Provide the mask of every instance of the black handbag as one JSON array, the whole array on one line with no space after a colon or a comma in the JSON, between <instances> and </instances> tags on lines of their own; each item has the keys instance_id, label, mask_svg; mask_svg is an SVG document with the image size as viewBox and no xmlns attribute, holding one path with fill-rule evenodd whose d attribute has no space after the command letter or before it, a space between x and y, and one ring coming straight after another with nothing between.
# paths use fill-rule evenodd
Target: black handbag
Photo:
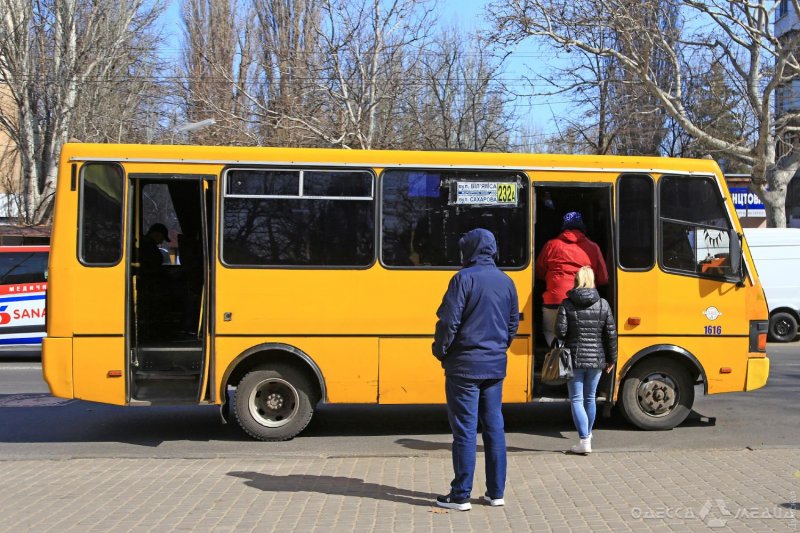
<instances>
[{"instance_id":1,"label":"black handbag","mask_svg":"<svg viewBox=\"0 0 800 533\"><path fill-rule=\"evenodd\" d=\"M564 346L563 341L557 339L554 343L551 349L545 356L543 364L541 379L545 385L561 385L565 383L573 377L573 370L570 349Z\"/></svg>"}]
</instances>

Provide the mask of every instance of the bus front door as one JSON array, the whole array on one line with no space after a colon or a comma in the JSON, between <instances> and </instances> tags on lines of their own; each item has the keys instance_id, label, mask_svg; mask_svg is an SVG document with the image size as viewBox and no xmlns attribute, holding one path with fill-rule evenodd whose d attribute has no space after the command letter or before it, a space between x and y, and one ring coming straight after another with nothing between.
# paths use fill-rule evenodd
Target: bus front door
<instances>
[{"instance_id":1,"label":"bus front door","mask_svg":"<svg viewBox=\"0 0 800 533\"><path fill-rule=\"evenodd\" d=\"M614 244L613 201L613 190L610 183L565 181L561 182L539 182L535 184L534 252L536 258L548 242L560 235L564 215L569 212L580 212L584 223L587 237L598 245L602 253L608 275L607 283L598 284L599 294L608 301L612 310L617 311L617 277ZM543 359L549 348L542 333L543 315L543 295L546 289L544 280L534 271L533 305L534 309L533 362L533 399L562 400L568 398L566 385L549 386L542 383L540 378ZM604 373L597 390L597 397L606 400L611 398L614 385L613 376ZM612 402L606 402L609 408Z\"/></svg>"},{"instance_id":2,"label":"bus front door","mask_svg":"<svg viewBox=\"0 0 800 533\"><path fill-rule=\"evenodd\" d=\"M130 188L133 208L130 240L133 252L130 266L128 338L129 342L129 393L131 402L164 403L196 403L202 400L207 364L207 335L208 239L207 208L212 188L208 187L207 177L196 175L132 174Z\"/></svg>"}]
</instances>

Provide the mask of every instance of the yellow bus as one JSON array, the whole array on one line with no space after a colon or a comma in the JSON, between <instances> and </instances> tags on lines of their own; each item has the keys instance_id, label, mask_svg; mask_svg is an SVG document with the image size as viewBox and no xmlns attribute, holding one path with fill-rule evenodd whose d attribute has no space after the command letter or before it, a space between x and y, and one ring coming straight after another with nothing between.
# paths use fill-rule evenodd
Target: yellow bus
<instances>
[{"instance_id":1,"label":"yellow bus","mask_svg":"<svg viewBox=\"0 0 800 533\"><path fill-rule=\"evenodd\" d=\"M186 146L66 144L61 155L49 268L47 333L43 348L43 373L54 396L122 405L215 404L255 439L291 439L306 427L318 403L444 404L443 369L430 352L436 311L451 276L460 267L457 240L468 230L480 226L495 233L499 249L498 265L515 281L520 299L521 325L509 353L503 401L517 403L566 399L566 387L545 387L538 379L546 347L540 329L543 286L533 269L537 252L558 233L566 211L581 211L591 239L599 244L608 267L609 283L599 290L613 307L620 332L617 370L602 383L599 395L607 410L616 403L630 423L644 429L669 429L681 423L692 408L696 384L707 394L754 390L766 384L769 368L766 351L767 305L722 174L714 161L639 157ZM152 265L153 250L160 245L163 259ZM151 228L163 224L164 244Z\"/></svg>"}]
</instances>

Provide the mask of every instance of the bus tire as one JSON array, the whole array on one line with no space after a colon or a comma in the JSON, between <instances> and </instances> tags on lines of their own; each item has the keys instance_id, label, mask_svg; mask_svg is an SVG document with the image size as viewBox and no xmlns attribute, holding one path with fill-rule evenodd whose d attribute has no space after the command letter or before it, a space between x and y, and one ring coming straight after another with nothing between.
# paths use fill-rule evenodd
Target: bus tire
<instances>
[{"instance_id":1,"label":"bus tire","mask_svg":"<svg viewBox=\"0 0 800 533\"><path fill-rule=\"evenodd\" d=\"M769 320L769 334L770 340L778 342L791 342L797 335L798 323L794 316L790 313L781 311L773 314Z\"/></svg>"},{"instance_id":2,"label":"bus tire","mask_svg":"<svg viewBox=\"0 0 800 533\"><path fill-rule=\"evenodd\" d=\"M268 369L256 369L246 374L238 384L234 399L234 410L238 423L246 433L256 439L264 441L282 441L291 439L297 435L308 425L314 412L313 389L306 376L300 370L288 365L275 365Z\"/></svg>"},{"instance_id":3,"label":"bus tire","mask_svg":"<svg viewBox=\"0 0 800 533\"><path fill-rule=\"evenodd\" d=\"M684 421L691 411L694 399L694 385L689 371L686 366L672 359L660 357L645 360L635 365L627 374L622 385L622 413L629 422L640 429L649 430L663 430L672 429Z\"/></svg>"}]
</instances>

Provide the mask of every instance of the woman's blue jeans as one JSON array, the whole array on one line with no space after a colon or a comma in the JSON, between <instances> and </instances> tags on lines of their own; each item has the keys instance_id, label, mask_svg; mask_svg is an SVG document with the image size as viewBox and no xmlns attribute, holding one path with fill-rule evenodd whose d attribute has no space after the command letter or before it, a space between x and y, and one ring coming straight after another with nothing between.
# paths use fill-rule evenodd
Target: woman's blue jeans
<instances>
[{"instance_id":1,"label":"woman's blue jeans","mask_svg":"<svg viewBox=\"0 0 800 533\"><path fill-rule=\"evenodd\" d=\"M594 424L596 413L596 391L603 369L573 369L573 378L568 381L568 389L570 398L573 421L581 439L587 438L591 433L592 428Z\"/></svg>"},{"instance_id":2,"label":"woman's blue jeans","mask_svg":"<svg viewBox=\"0 0 800 533\"><path fill-rule=\"evenodd\" d=\"M455 499L469 498L471 494L476 458L478 419L481 423L485 455L487 494L492 498L503 498L506 476L507 461L506 456L506 444L502 411L502 393L503 379L472 379L453 376L446 376L446 392L449 420L453 435L452 456L454 472L450 495Z\"/></svg>"}]
</instances>

